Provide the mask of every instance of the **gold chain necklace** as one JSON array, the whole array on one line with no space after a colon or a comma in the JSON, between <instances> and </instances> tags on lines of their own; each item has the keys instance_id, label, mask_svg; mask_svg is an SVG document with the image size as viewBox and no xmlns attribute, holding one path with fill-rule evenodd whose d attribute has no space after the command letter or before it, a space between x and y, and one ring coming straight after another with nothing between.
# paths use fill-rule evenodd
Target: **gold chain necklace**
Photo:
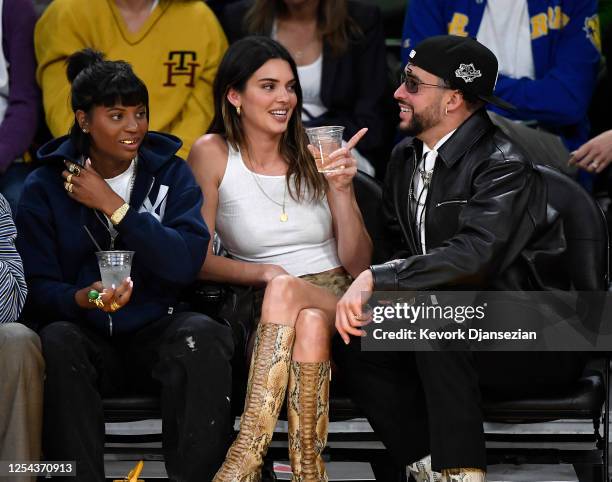
<instances>
[{"instance_id":1,"label":"gold chain necklace","mask_svg":"<svg viewBox=\"0 0 612 482\"><path fill-rule=\"evenodd\" d=\"M287 184L285 179L285 183L282 203L280 203L269 196L265 191L257 179L257 177L254 171L253 164L251 160L251 156L248 152L248 160L250 168L249 171L255 183L262 194L269 200L275 204L281 207L281 213L279 219L283 223L288 221L288 215L285 209L286 204Z\"/></svg>"},{"instance_id":2,"label":"gold chain necklace","mask_svg":"<svg viewBox=\"0 0 612 482\"><path fill-rule=\"evenodd\" d=\"M309 36L304 35L302 37L299 32L293 32L291 26L285 26L285 29L289 28L292 32L290 36L294 37L297 36L296 42L292 45L286 38L282 40L278 38L278 19L275 19L271 37L282 44L290 53L299 65L307 53L318 52L317 58L320 56L322 48L322 42L315 25L314 30Z\"/></svg>"},{"instance_id":3,"label":"gold chain necklace","mask_svg":"<svg viewBox=\"0 0 612 482\"><path fill-rule=\"evenodd\" d=\"M105 228L108 232L110 237L110 250L114 250L115 241L119 233L115 228L109 218L104 214L104 221L97 210L94 210L95 215ZM130 164L130 168L133 162L133 170L130 177L129 183L128 198L125 202L129 203L131 199L135 182L136 175L138 163L138 156L136 156Z\"/></svg>"}]
</instances>

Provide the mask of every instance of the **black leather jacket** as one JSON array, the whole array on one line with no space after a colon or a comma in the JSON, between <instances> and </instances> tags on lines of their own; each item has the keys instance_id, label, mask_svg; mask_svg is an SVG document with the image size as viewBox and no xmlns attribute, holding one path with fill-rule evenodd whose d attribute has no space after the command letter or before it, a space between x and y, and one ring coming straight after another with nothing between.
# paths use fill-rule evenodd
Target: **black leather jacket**
<instances>
[{"instance_id":1,"label":"black leather jacket","mask_svg":"<svg viewBox=\"0 0 612 482\"><path fill-rule=\"evenodd\" d=\"M422 142L416 139L408 139L397 145L392 154L386 178L383 210L389 231L388 238L395 240L396 261L372 267L375 290L411 290L453 287L516 290L545 288L549 284L538 268L538 259L563 252L565 244L561 222L555 212L547 208L547 195L545 181L519 148L491 122L485 110L481 109L464 122L440 149L427 197L425 223L426 255L419 248L414 211L414 200L410 188L422 150Z\"/></svg>"}]
</instances>

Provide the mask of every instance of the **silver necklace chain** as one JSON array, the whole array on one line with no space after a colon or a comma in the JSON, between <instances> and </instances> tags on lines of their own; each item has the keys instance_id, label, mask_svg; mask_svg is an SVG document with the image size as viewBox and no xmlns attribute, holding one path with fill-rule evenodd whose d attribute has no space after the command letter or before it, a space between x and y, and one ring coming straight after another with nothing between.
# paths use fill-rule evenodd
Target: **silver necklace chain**
<instances>
[{"instance_id":1,"label":"silver necklace chain","mask_svg":"<svg viewBox=\"0 0 612 482\"><path fill-rule=\"evenodd\" d=\"M283 200L281 204L268 195L260 184L254 171L253 164L249 153L248 158L250 168L249 171L255 183L262 194L269 200L273 203L281 207L282 211L281 210L280 221L285 222L289 219L285 209L286 204L287 184L286 179L284 186Z\"/></svg>"},{"instance_id":2,"label":"silver necklace chain","mask_svg":"<svg viewBox=\"0 0 612 482\"><path fill-rule=\"evenodd\" d=\"M110 239L110 250L114 250L115 241L119 233L114 227L112 223L108 217L104 216L104 220L99 214L98 210L94 210L95 215L101 223L106 229L109 233ZM138 155L133 160L134 168L130 177L128 194L126 202L129 203L132 195L135 182L136 175L138 162Z\"/></svg>"},{"instance_id":3,"label":"silver necklace chain","mask_svg":"<svg viewBox=\"0 0 612 482\"><path fill-rule=\"evenodd\" d=\"M423 168L418 170L423 184L423 189L428 189L431 183L435 165L430 169L426 169L427 158L432 151L428 151L422 158L422 162Z\"/></svg>"},{"instance_id":4,"label":"silver necklace chain","mask_svg":"<svg viewBox=\"0 0 612 482\"><path fill-rule=\"evenodd\" d=\"M423 155L423 169L418 168L417 170L421 179L423 186L419 193L418 198L417 197L412 186L411 186L410 190L410 194L419 206L423 207L426 205L426 201L421 201L422 195L424 191L429 189L431 182L433 176L434 168L430 169L425 169L425 163L427 155Z\"/></svg>"}]
</instances>

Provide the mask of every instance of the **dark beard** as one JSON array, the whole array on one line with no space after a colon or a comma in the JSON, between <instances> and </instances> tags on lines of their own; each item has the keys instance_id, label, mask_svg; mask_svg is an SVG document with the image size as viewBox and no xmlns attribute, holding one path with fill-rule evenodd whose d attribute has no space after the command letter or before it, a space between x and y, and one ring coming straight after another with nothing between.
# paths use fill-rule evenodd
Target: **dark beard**
<instances>
[{"instance_id":1,"label":"dark beard","mask_svg":"<svg viewBox=\"0 0 612 482\"><path fill-rule=\"evenodd\" d=\"M439 123L441 119L440 118L438 112L439 107L434 104L429 106L426 110L418 114L412 108L412 117L408 126L401 130L409 136L415 137L419 135L423 132L433 127Z\"/></svg>"},{"instance_id":2,"label":"dark beard","mask_svg":"<svg viewBox=\"0 0 612 482\"><path fill-rule=\"evenodd\" d=\"M415 115L413 110L412 118L409 124L406 128L402 129L405 134L409 136L416 137L424 131L424 124L422 119L420 115Z\"/></svg>"}]
</instances>

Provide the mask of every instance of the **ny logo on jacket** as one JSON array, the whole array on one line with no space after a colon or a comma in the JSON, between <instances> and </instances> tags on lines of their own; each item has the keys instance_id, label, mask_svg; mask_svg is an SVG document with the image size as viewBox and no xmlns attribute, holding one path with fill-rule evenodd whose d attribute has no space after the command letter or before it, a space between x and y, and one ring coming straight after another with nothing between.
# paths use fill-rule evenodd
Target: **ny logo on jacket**
<instances>
[{"instance_id":1,"label":"ny logo on jacket","mask_svg":"<svg viewBox=\"0 0 612 482\"><path fill-rule=\"evenodd\" d=\"M169 188L168 186L161 184L159 187L156 198L154 202L151 201L151 192L155 183L155 177L153 182L142 205L139 209L139 213L143 213L146 212L150 214L161 223L163 219L166 207Z\"/></svg>"}]
</instances>

